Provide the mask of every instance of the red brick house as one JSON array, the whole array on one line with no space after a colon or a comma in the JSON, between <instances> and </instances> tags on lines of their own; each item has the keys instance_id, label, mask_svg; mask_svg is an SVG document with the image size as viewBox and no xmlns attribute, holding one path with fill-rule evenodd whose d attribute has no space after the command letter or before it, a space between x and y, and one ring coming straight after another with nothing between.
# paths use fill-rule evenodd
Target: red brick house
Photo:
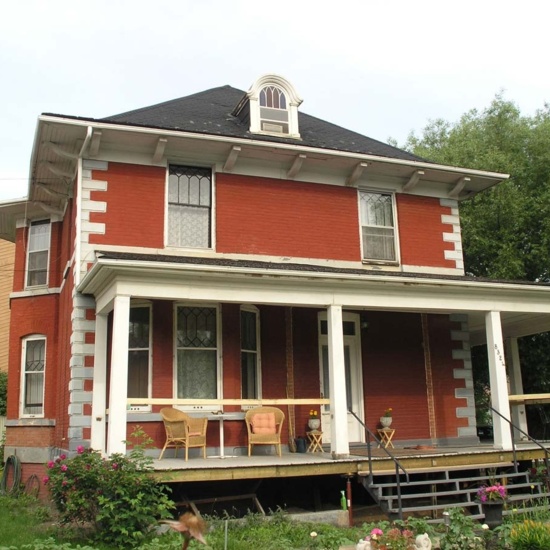
<instances>
[{"instance_id":1,"label":"red brick house","mask_svg":"<svg viewBox=\"0 0 550 550\"><path fill-rule=\"evenodd\" d=\"M276 75L264 75L246 92L226 86L103 119L46 114L39 117L32 157L28 199L0 205L1 238L16 242L15 274L11 302L7 454L17 453L27 474L60 451L89 445L108 453L126 451L125 440L136 424L143 425L161 449L165 436L158 410L169 403L199 415L223 411L228 419L241 420L246 409L256 403L274 403L285 411L284 442L304 433L310 409L320 410L324 442L335 460L349 455L351 445L365 440L365 431L350 409L373 431L385 409L391 406L398 444L467 445L477 444L470 345L488 341L493 407L526 428L522 407L510 408L509 393L522 394L516 338L550 329L550 286L481 280L464 275L458 203L502 181L507 175L440 165L300 112L301 100L291 83ZM243 422L226 422L223 446L234 450L247 445ZM504 419L494 417L495 447L509 449L512 440ZM219 453L220 435L216 425L208 430L208 453Z\"/></svg>"}]
</instances>

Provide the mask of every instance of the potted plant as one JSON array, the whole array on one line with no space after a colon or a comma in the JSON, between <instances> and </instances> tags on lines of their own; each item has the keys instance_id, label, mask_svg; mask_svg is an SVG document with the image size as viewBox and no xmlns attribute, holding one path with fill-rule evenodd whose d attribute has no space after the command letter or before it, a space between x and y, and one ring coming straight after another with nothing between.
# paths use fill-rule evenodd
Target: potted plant
<instances>
[{"instance_id":1,"label":"potted plant","mask_svg":"<svg viewBox=\"0 0 550 550\"><path fill-rule=\"evenodd\" d=\"M380 424L381 424L383 428L388 428L391 426L393 409L390 407L385 410L384 414L380 418Z\"/></svg>"},{"instance_id":2,"label":"potted plant","mask_svg":"<svg viewBox=\"0 0 550 550\"><path fill-rule=\"evenodd\" d=\"M314 431L319 429L321 422L317 410L312 409L309 413L309 417L308 424L310 430Z\"/></svg>"},{"instance_id":3,"label":"potted plant","mask_svg":"<svg viewBox=\"0 0 550 550\"><path fill-rule=\"evenodd\" d=\"M504 505L507 499L507 490L505 486L494 481L491 485L484 485L479 488L477 492L477 498L481 503L483 512L485 516L485 522L491 529L502 524L502 514Z\"/></svg>"}]
</instances>

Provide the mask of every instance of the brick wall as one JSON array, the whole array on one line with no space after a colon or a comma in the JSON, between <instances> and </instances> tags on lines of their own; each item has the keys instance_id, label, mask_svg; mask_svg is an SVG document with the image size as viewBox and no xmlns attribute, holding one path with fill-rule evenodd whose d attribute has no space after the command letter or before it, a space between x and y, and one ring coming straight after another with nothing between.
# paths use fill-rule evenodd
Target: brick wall
<instances>
[{"instance_id":1,"label":"brick wall","mask_svg":"<svg viewBox=\"0 0 550 550\"><path fill-rule=\"evenodd\" d=\"M288 256L293 257L360 261L357 193L355 189L299 182L223 174L218 174L216 181L216 239L218 252Z\"/></svg>"},{"instance_id":2,"label":"brick wall","mask_svg":"<svg viewBox=\"0 0 550 550\"><path fill-rule=\"evenodd\" d=\"M451 215L451 208L442 206L439 199L403 194L396 195L400 241L401 262L405 265L456 268L456 262L445 258L445 251L455 250L454 243L444 241L443 234L447 232L452 232L452 225L442 223L442 215Z\"/></svg>"},{"instance_id":3,"label":"brick wall","mask_svg":"<svg viewBox=\"0 0 550 550\"><path fill-rule=\"evenodd\" d=\"M164 207L166 172L164 168L109 162L106 170L92 170L92 180L107 181L106 190L91 190L90 197L91 201L105 202L107 206L105 212L90 212L89 221L94 224L105 224L105 232L90 235L90 244L105 244L162 248L164 240Z\"/></svg>"}]
</instances>

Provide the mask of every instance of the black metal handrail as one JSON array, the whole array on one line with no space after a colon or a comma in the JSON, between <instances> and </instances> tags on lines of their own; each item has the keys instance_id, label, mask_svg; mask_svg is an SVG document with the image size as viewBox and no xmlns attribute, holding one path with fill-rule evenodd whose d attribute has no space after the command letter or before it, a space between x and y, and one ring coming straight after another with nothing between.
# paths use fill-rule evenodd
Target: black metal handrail
<instances>
[{"instance_id":1,"label":"black metal handrail","mask_svg":"<svg viewBox=\"0 0 550 550\"><path fill-rule=\"evenodd\" d=\"M373 465L371 449L371 437L394 463L395 467L396 487L397 491L398 511L398 517L401 521L403 518L400 473L400 469L406 478L406 482L409 483L409 474L399 461L382 443L376 436L354 412L353 410L349 409L349 411L362 426L365 431L366 437L367 453L369 469L368 481L370 485L373 481Z\"/></svg>"},{"instance_id":2,"label":"black metal handrail","mask_svg":"<svg viewBox=\"0 0 550 550\"><path fill-rule=\"evenodd\" d=\"M489 405L489 409L495 413L509 424L511 436L513 457L514 466L514 470L517 474L518 470L518 463L517 459L516 445L514 439L514 430L516 430L528 438L531 442L535 444L543 450L545 455L544 461L545 463L547 473L550 474L550 470L549 466L550 462L548 449L541 444L509 419L503 415L496 409Z\"/></svg>"}]
</instances>

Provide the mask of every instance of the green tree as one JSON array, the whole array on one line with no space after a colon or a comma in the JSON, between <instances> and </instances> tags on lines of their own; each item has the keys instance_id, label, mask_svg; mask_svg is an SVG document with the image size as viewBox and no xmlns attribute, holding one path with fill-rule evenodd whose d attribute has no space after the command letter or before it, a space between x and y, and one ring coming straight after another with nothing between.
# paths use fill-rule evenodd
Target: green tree
<instances>
[{"instance_id":1,"label":"green tree","mask_svg":"<svg viewBox=\"0 0 550 550\"><path fill-rule=\"evenodd\" d=\"M523 116L516 105L498 94L487 108L481 111L470 110L454 123L440 119L432 121L423 129L420 135L410 134L403 148L437 163L505 173L510 175L509 179L496 186L460 203L460 209L466 274L496 279L550 282L550 105L546 105L532 116ZM550 392L550 333L544 333L523 338L519 341L525 392ZM486 350L474 350L473 356L476 402L480 405L488 403L488 378ZM529 420L537 421L532 415Z\"/></svg>"}]
</instances>

